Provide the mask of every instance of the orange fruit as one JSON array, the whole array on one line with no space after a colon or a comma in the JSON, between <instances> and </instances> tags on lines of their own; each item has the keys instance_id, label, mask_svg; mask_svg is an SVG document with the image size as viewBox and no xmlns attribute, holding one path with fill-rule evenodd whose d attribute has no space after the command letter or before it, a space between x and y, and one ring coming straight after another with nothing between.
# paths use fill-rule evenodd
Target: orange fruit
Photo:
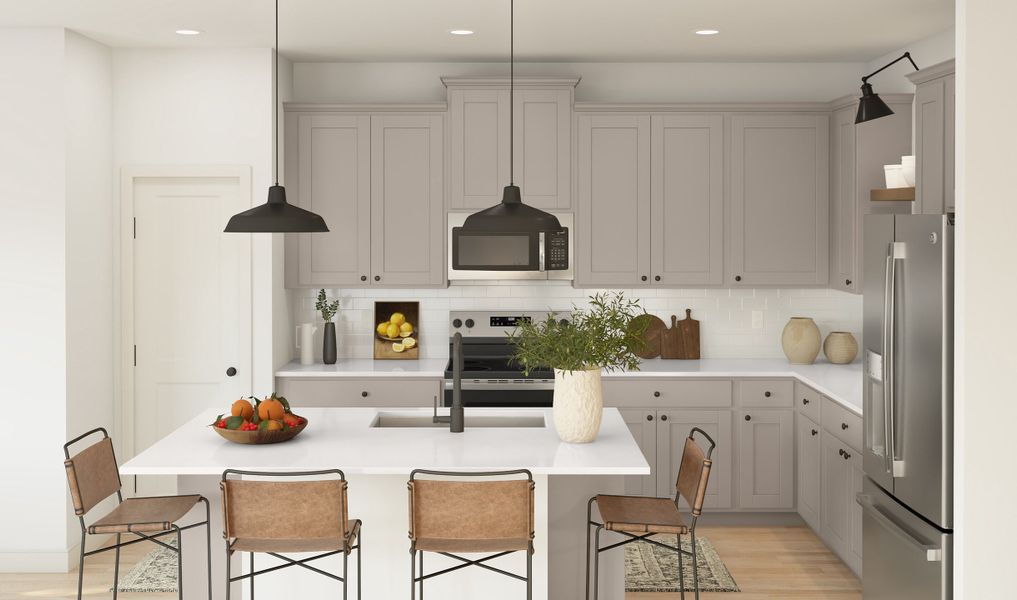
<instances>
[{"instance_id":1,"label":"orange fruit","mask_svg":"<svg viewBox=\"0 0 1017 600\"><path fill-rule=\"evenodd\" d=\"M231 416L241 416L245 421L249 421L254 416L254 409L251 403L245 399L239 399L232 404L231 411Z\"/></svg>"},{"instance_id":2,"label":"orange fruit","mask_svg":"<svg viewBox=\"0 0 1017 600\"><path fill-rule=\"evenodd\" d=\"M262 401L258 407L258 415L261 420L281 420L285 414L285 410L283 404L279 400L274 397L269 397Z\"/></svg>"},{"instance_id":3,"label":"orange fruit","mask_svg":"<svg viewBox=\"0 0 1017 600\"><path fill-rule=\"evenodd\" d=\"M266 429L272 431L280 430L284 429L284 425L281 420L269 420Z\"/></svg>"}]
</instances>

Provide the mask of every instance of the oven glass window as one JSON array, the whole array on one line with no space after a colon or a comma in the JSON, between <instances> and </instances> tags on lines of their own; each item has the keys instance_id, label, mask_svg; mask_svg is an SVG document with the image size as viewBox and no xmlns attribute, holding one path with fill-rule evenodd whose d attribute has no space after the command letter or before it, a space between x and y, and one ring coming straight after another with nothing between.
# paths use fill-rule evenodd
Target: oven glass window
<instances>
[{"instance_id":1,"label":"oven glass window","mask_svg":"<svg viewBox=\"0 0 1017 600\"><path fill-rule=\"evenodd\" d=\"M529 237L524 235L459 235L458 240L458 266L467 269L471 267L527 267L530 263Z\"/></svg>"}]
</instances>

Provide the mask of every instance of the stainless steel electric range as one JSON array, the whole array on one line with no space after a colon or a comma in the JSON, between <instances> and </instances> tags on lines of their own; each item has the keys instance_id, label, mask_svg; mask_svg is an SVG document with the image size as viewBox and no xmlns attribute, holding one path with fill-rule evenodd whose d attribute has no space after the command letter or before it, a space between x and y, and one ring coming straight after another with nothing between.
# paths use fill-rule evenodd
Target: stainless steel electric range
<instances>
[{"instance_id":1,"label":"stainless steel electric range","mask_svg":"<svg viewBox=\"0 0 1017 600\"><path fill-rule=\"evenodd\" d=\"M548 311L452 311L449 318L450 348L449 357L453 356L453 335L461 333L463 362L461 391L463 405L469 407L550 407L552 403L554 375L550 368L531 369L528 375L523 373L523 368L513 358L515 348L508 337L521 319L542 320L547 318ZM453 366L451 357L444 373L444 406L451 406L453 379ZM568 313L560 313L558 317L568 319Z\"/></svg>"}]
</instances>

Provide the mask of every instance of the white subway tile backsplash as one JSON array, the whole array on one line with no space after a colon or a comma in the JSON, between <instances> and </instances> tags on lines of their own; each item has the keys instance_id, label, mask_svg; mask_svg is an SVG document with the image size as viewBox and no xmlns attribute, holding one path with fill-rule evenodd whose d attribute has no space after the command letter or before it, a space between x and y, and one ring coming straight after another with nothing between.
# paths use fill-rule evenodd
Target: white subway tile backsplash
<instances>
[{"instance_id":1,"label":"white subway tile backsplash","mask_svg":"<svg viewBox=\"0 0 1017 600\"><path fill-rule=\"evenodd\" d=\"M719 289L688 288L684 289L620 289L627 297L639 300L644 309L670 324L672 313L682 319L686 308L692 308L693 317L701 322L702 356L706 358L756 358L781 357L780 334L791 316L808 316L814 319L824 336L834 330L850 331L861 341L861 297L833 290L819 289ZM336 318L340 357L370 358L373 352L374 300L418 300L420 304L420 357L437 358L446 356L448 351L448 310L543 310L566 311L585 304L590 295L610 290L573 289L568 283L550 282L523 284L517 281L495 281L453 285L445 289L326 289L330 298L340 297L340 311ZM315 343L319 359L321 344L321 318L314 308L317 290L290 290L294 324L311 322L319 325ZM762 328L753 328L752 311L762 312Z\"/></svg>"}]
</instances>

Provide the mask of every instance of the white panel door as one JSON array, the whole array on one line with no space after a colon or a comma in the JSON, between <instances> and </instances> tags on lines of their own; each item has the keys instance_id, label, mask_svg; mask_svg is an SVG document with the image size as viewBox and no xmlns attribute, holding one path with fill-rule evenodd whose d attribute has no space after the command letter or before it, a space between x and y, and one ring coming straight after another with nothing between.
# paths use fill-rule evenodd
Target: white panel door
<instances>
[{"instance_id":1,"label":"white panel door","mask_svg":"<svg viewBox=\"0 0 1017 600\"><path fill-rule=\"evenodd\" d=\"M755 410L739 413L739 507L744 509L753 508L780 508L791 509L794 505L794 449L793 412L789 410Z\"/></svg>"},{"instance_id":2,"label":"white panel door","mask_svg":"<svg viewBox=\"0 0 1017 600\"><path fill-rule=\"evenodd\" d=\"M250 180L246 177L176 177L134 178L132 192L136 231L133 247L133 306L136 362L134 369L134 449L139 453L207 408L228 409L233 400L251 394L251 235L222 232L230 216L251 206ZM155 495L175 492L175 479L138 478L138 495ZM236 370L233 376L226 374L231 367Z\"/></svg>"},{"instance_id":3,"label":"white panel door","mask_svg":"<svg viewBox=\"0 0 1017 600\"><path fill-rule=\"evenodd\" d=\"M651 122L651 256L653 280L656 285L673 286L696 284L721 284L723 280L723 201L723 117L719 115L655 115Z\"/></svg>"}]
</instances>

